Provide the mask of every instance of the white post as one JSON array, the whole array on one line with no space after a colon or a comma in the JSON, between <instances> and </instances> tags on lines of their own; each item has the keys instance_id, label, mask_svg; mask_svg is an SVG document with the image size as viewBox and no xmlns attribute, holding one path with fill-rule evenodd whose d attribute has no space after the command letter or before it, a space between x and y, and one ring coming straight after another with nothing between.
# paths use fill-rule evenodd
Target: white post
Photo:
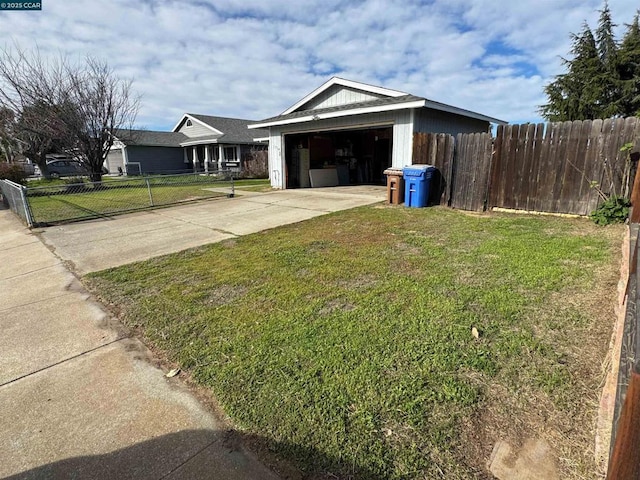
<instances>
[{"instance_id":1,"label":"white post","mask_svg":"<svg viewBox=\"0 0 640 480\"><path fill-rule=\"evenodd\" d=\"M218 153L219 151L218 160L218 170L222 170L223 154L224 153L222 145L218 145Z\"/></svg>"},{"instance_id":2,"label":"white post","mask_svg":"<svg viewBox=\"0 0 640 480\"><path fill-rule=\"evenodd\" d=\"M193 158L192 160L194 173L195 172L199 171L197 169L199 158L198 160L197 146L193 146Z\"/></svg>"},{"instance_id":3,"label":"white post","mask_svg":"<svg viewBox=\"0 0 640 480\"><path fill-rule=\"evenodd\" d=\"M209 172L209 160L210 162L209 153L210 146L205 144L204 148L204 169L206 174L210 173Z\"/></svg>"},{"instance_id":4,"label":"white post","mask_svg":"<svg viewBox=\"0 0 640 480\"><path fill-rule=\"evenodd\" d=\"M128 175L128 166L129 164L127 151L126 146L123 146L122 151L123 156L123 160L124 174L127 175Z\"/></svg>"}]
</instances>

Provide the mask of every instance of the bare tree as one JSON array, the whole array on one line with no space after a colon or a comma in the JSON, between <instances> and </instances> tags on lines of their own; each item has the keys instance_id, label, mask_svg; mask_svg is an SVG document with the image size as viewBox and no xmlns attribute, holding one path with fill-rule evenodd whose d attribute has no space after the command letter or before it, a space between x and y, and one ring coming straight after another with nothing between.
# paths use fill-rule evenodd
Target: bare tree
<instances>
[{"instance_id":1,"label":"bare tree","mask_svg":"<svg viewBox=\"0 0 640 480\"><path fill-rule=\"evenodd\" d=\"M0 108L4 113L3 117L4 121L1 131L2 143L19 149L21 153L33 160L46 174L46 155L53 152L54 147L72 143L67 134L64 123L58 114L60 104L64 103L69 96L69 84L65 81L64 72L67 66L64 57L54 61L45 61L37 50L30 54L17 48L13 50L1 50L0 55Z\"/></svg>"},{"instance_id":2,"label":"bare tree","mask_svg":"<svg viewBox=\"0 0 640 480\"><path fill-rule=\"evenodd\" d=\"M116 131L131 130L139 109L139 98L132 93L132 81L120 79L105 62L88 56L85 67L81 69L68 68L67 73L71 88L71 100L61 114L64 119L68 130L75 142L75 148L90 169L92 181L100 181L104 162L113 143Z\"/></svg>"},{"instance_id":3,"label":"bare tree","mask_svg":"<svg viewBox=\"0 0 640 480\"><path fill-rule=\"evenodd\" d=\"M89 168L91 180L97 182L101 180L103 163L113 143L115 131L132 128L139 106L139 98L133 95L131 88L132 81L120 79L104 61L89 57L82 63L75 64L70 62L63 56L46 61L37 50L31 53L17 49L0 51L0 107L12 111L16 120L12 135L21 146L22 152L38 164L46 175L46 155L53 152L70 154L81 158ZM8 134L9 129L0 133Z\"/></svg>"}]
</instances>

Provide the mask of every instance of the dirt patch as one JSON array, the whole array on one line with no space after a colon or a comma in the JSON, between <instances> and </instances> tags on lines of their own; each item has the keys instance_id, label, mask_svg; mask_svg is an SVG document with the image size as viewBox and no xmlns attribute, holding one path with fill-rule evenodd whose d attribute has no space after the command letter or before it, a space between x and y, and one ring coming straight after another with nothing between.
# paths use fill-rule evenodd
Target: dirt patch
<instances>
[{"instance_id":1,"label":"dirt patch","mask_svg":"<svg viewBox=\"0 0 640 480\"><path fill-rule=\"evenodd\" d=\"M328 302L318 313L321 315L329 315L336 312L341 311L350 311L356 308L354 305L343 299L335 299Z\"/></svg>"},{"instance_id":2,"label":"dirt patch","mask_svg":"<svg viewBox=\"0 0 640 480\"><path fill-rule=\"evenodd\" d=\"M342 288L354 290L358 290L375 287L378 283L378 279L374 276L364 275L356 278L345 280L340 280L334 283L337 287Z\"/></svg>"},{"instance_id":3,"label":"dirt patch","mask_svg":"<svg viewBox=\"0 0 640 480\"><path fill-rule=\"evenodd\" d=\"M234 302L239 298L245 295L248 291L248 287L235 285L225 285L216 286L204 300L204 303L210 306L223 306Z\"/></svg>"},{"instance_id":4,"label":"dirt patch","mask_svg":"<svg viewBox=\"0 0 640 480\"><path fill-rule=\"evenodd\" d=\"M238 240L236 239L227 239L229 240L224 240L221 242L218 244L225 248L234 248L237 246L238 242Z\"/></svg>"}]
</instances>

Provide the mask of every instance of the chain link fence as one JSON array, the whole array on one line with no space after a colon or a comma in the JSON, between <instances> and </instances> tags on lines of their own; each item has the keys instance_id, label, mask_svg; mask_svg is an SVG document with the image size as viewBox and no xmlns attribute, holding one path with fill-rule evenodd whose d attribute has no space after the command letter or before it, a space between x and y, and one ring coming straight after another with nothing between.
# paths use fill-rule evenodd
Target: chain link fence
<instances>
[{"instance_id":1,"label":"chain link fence","mask_svg":"<svg viewBox=\"0 0 640 480\"><path fill-rule=\"evenodd\" d=\"M0 191L2 198L2 203L13 211L17 215L18 215L27 226L32 226L33 222L28 202L26 196L27 187L8 180L0 180Z\"/></svg>"},{"instance_id":2,"label":"chain link fence","mask_svg":"<svg viewBox=\"0 0 640 480\"><path fill-rule=\"evenodd\" d=\"M120 213L210 198L234 196L234 178L230 171L219 171L214 174L191 174L145 177L104 177L102 182L95 183L79 178L65 180L56 185L25 188L23 192L28 203L27 210L31 216L32 225L44 226L58 223L109 216Z\"/></svg>"}]
</instances>

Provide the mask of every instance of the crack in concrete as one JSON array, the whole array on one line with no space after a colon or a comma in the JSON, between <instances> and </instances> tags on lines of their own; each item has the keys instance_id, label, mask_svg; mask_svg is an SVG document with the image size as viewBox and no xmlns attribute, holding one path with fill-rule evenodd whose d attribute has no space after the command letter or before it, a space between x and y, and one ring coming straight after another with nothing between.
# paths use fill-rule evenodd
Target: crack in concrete
<instances>
[{"instance_id":1,"label":"crack in concrete","mask_svg":"<svg viewBox=\"0 0 640 480\"><path fill-rule=\"evenodd\" d=\"M61 265L63 265L62 261L58 262L58 263L44 267L43 267L26 272L21 273L10 277L5 277L1 279L0 278L0 282L8 281L14 279L45 270Z\"/></svg>"},{"instance_id":2,"label":"crack in concrete","mask_svg":"<svg viewBox=\"0 0 640 480\"><path fill-rule=\"evenodd\" d=\"M64 359L36 370L20 376L16 378L0 384L0 388L7 386L25 378L26 378L59 365L88 354L110 345L130 337L119 337L119 338L85 351Z\"/></svg>"}]
</instances>

